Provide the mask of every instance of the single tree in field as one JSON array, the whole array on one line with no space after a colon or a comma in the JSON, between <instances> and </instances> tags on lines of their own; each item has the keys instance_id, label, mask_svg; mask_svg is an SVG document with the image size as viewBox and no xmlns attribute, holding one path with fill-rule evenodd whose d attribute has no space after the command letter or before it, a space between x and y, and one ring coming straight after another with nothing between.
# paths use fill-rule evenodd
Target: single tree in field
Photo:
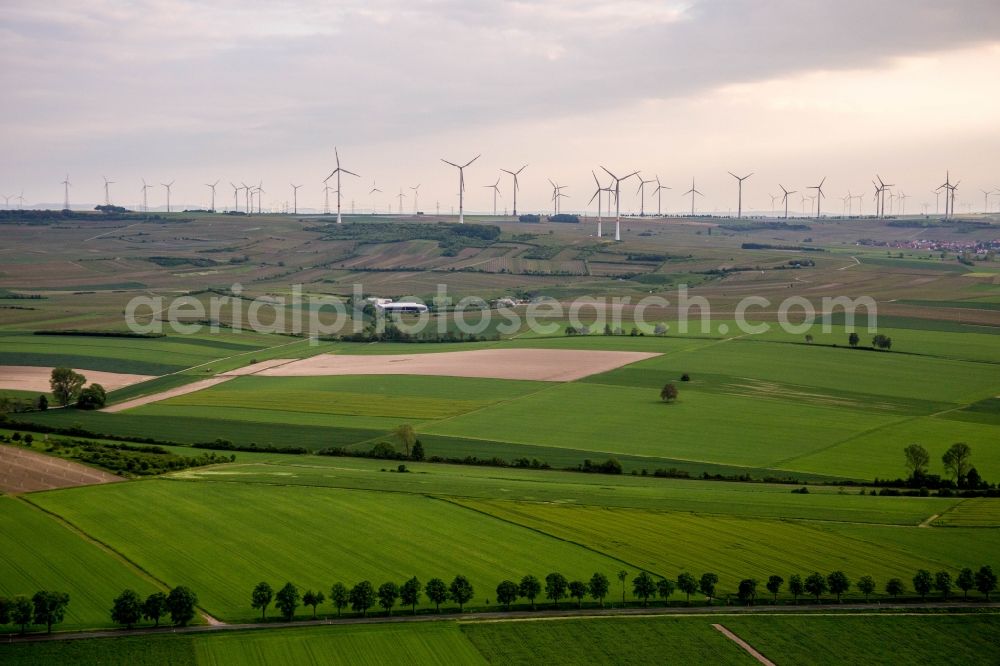
<instances>
[{"instance_id":1,"label":"single tree in field","mask_svg":"<svg viewBox=\"0 0 1000 666\"><path fill-rule=\"evenodd\" d=\"M590 596L599 602L603 609L605 598L609 592L610 584L607 576L601 573L594 573L589 582L589 590Z\"/></svg>"},{"instance_id":2,"label":"single tree in field","mask_svg":"<svg viewBox=\"0 0 1000 666\"><path fill-rule=\"evenodd\" d=\"M92 383L91 385L81 390L78 395L76 404L78 408L88 410L99 409L105 405L107 396L106 391L100 384Z\"/></svg>"},{"instance_id":3,"label":"single tree in field","mask_svg":"<svg viewBox=\"0 0 1000 666\"><path fill-rule=\"evenodd\" d=\"M691 573L684 572L679 574L677 580L677 588L686 594L686 603L690 606L690 595L697 592L698 586L697 581Z\"/></svg>"},{"instance_id":4,"label":"single tree in field","mask_svg":"<svg viewBox=\"0 0 1000 666\"><path fill-rule=\"evenodd\" d=\"M716 586L718 582L718 576L714 573L704 573L699 582L699 590L708 598L710 606L715 596Z\"/></svg>"},{"instance_id":5,"label":"single tree in field","mask_svg":"<svg viewBox=\"0 0 1000 666\"><path fill-rule=\"evenodd\" d=\"M440 613L440 605L448 600L448 589L446 584L441 578L432 578L427 583L425 587L425 594L430 601L436 605L436 612Z\"/></svg>"},{"instance_id":6,"label":"single tree in field","mask_svg":"<svg viewBox=\"0 0 1000 666\"><path fill-rule=\"evenodd\" d=\"M114 623L123 625L128 629L132 629L136 623L138 623L142 615L142 603L137 593L130 589L126 589L119 596L114 599L113 606L111 610L111 618Z\"/></svg>"},{"instance_id":7,"label":"single tree in field","mask_svg":"<svg viewBox=\"0 0 1000 666\"><path fill-rule=\"evenodd\" d=\"M966 567L962 569L956 579L956 586L963 591L963 598L967 600L968 595L968 591L975 587L975 578L974 573L971 568Z\"/></svg>"},{"instance_id":8,"label":"single tree in field","mask_svg":"<svg viewBox=\"0 0 1000 666\"><path fill-rule=\"evenodd\" d=\"M568 583L566 577L556 571L547 575L545 581L545 593L547 598L553 601L554 604L558 609L559 601L566 596L567 587Z\"/></svg>"},{"instance_id":9,"label":"single tree in field","mask_svg":"<svg viewBox=\"0 0 1000 666\"><path fill-rule=\"evenodd\" d=\"M656 591L656 583L652 576L643 570L633 580L633 593L636 598L641 599L643 603L643 607L647 607L649 598L655 595Z\"/></svg>"},{"instance_id":10,"label":"single tree in field","mask_svg":"<svg viewBox=\"0 0 1000 666\"><path fill-rule=\"evenodd\" d=\"M767 590L772 594L774 603L776 603L776 599L785 580L780 575L771 575L768 579L766 586Z\"/></svg>"},{"instance_id":11,"label":"single tree in field","mask_svg":"<svg viewBox=\"0 0 1000 666\"><path fill-rule=\"evenodd\" d=\"M582 608L582 601L587 595L588 587L584 582L577 580L569 581L568 588L569 596L577 600L578 604L578 608Z\"/></svg>"},{"instance_id":12,"label":"single tree in field","mask_svg":"<svg viewBox=\"0 0 1000 666\"><path fill-rule=\"evenodd\" d=\"M744 579L740 581L738 588L738 598L747 605L753 605L757 592L758 581L754 579Z\"/></svg>"},{"instance_id":13,"label":"single tree in field","mask_svg":"<svg viewBox=\"0 0 1000 666\"><path fill-rule=\"evenodd\" d=\"M789 579L789 590L793 595L793 600L797 605L797 599L805 593L805 589L803 581L800 575L796 574L792 574Z\"/></svg>"},{"instance_id":14,"label":"single tree in field","mask_svg":"<svg viewBox=\"0 0 1000 666\"><path fill-rule=\"evenodd\" d=\"M541 592L541 583L534 575L526 575L521 580L519 586L519 592L520 596L528 599L531 605L531 609L535 610L535 600Z\"/></svg>"},{"instance_id":15,"label":"single tree in field","mask_svg":"<svg viewBox=\"0 0 1000 666\"><path fill-rule=\"evenodd\" d=\"M286 621L290 621L294 618L295 612L300 603L301 599L300 594L296 586L290 582L288 582L275 594L275 605L279 610Z\"/></svg>"},{"instance_id":16,"label":"single tree in field","mask_svg":"<svg viewBox=\"0 0 1000 666\"><path fill-rule=\"evenodd\" d=\"M36 405L40 411L45 411L48 409L49 403L47 396L42 394L38 397Z\"/></svg>"},{"instance_id":17,"label":"single tree in field","mask_svg":"<svg viewBox=\"0 0 1000 666\"><path fill-rule=\"evenodd\" d=\"M304 595L303 593L302 601L305 606L313 607L313 619L317 619L317 607L325 601L325 594L321 591L313 592L312 590L308 590Z\"/></svg>"},{"instance_id":18,"label":"single tree in field","mask_svg":"<svg viewBox=\"0 0 1000 666\"><path fill-rule=\"evenodd\" d=\"M870 595L876 590L876 583L873 577L869 575L865 575L858 579L857 585L859 590L864 594L866 603L869 601Z\"/></svg>"},{"instance_id":19,"label":"single tree in field","mask_svg":"<svg viewBox=\"0 0 1000 666\"><path fill-rule=\"evenodd\" d=\"M901 579L897 578L892 578L887 581L885 589L886 593L893 597L894 600L906 590Z\"/></svg>"},{"instance_id":20,"label":"single tree in field","mask_svg":"<svg viewBox=\"0 0 1000 666\"><path fill-rule=\"evenodd\" d=\"M409 579L400 586L400 599L402 604L411 606L411 614L415 614L415 607L419 600L422 589L422 585L418 578L414 576Z\"/></svg>"},{"instance_id":21,"label":"single tree in field","mask_svg":"<svg viewBox=\"0 0 1000 666\"><path fill-rule=\"evenodd\" d=\"M252 608L261 610L262 614L262 621L266 620L266 610L268 606L272 601L274 595L272 587L266 582L262 581L256 585L252 593L251 604Z\"/></svg>"},{"instance_id":22,"label":"single tree in field","mask_svg":"<svg viewBox=\"0 0 1000 666\"><path fill-rule=\"evenodd\" d=\"M184 586L177 586L171 590L167 597L167 609L171 617L172 622L176 625L185 626L195 617L197 601L197 596L193 591Z\"/></svg>"},{"instance_id":23,"label":"single tree in field","mask_svg":"<svg viewBox=\"0 0 1000 666\"><path fill-rule=\"evenodd\" d=\"M833 572L828 575L827 580L830 592L836 595L837 601L840 604L842 595L850 589L851 582L844 572L839 570Z\"/></svg>"},{"instance_id":24,"label":"single tree in field","mask_svg":"<svg viewBox=\"0 0 1000 666\"><path fill-rule=\"evenodd\" d=\"M67 406L75 401L86 380L85 376L78 373L69 368L59 367L52 370L50 378L50 388L52 393L61 406Z\"/></svg>"},{"instance_id":25,"label":"single tree in field","mask_svg":"<svg viewBox=\"0 0 1000 666\"><path fill-rule=\"evenodd\" d=\"M338 582L332 585L330 593L330 598L331 602L336 608L338 617L341 616L342 609L348 606L350 600L349 597L349 592L347 588L343 583Z\"/></svg>"},{"instance_id":26,"label":"single tree in field","mask_svg":"<svg viewBox=\"0 0 1000 666\"><path fill-rule=\"evenodd\" d=\"M941 593L944 600L947 600L951 592L953 586L953 582L950 573L946 571L940 571L935 574L934 581L934 586L935 590Z\"/></svg>"},{"instance_id":27,"label":"single tree in field","mask_svg":"<svg viewBox=\"0 0 1000 666\"><path fill-rule=\"evenodd\" d=\"M411 459L415 461L423 461L425 458L425 452L424 448L422 444L418 439L414 443L411 454Z\"/></svg>"},{"instance_id":28,"label":"single tree in field","mask_svg":"<svg viewBox=\"0 0 1000 666\"><path fill-rule=\"evenodd\" d=\"M453 580L449 586L449 598L459 604L459 612L462 613L465 604L473 598L474 594L474 590L471 584L465 576L461 575L457 575Z\"/></svg>"},{"instance_id":29,"label":"single tree in field","mask_svg":"<svg viewBox=\"0 0 1000 666\"><path fill-rule=\"evenodd\" d=\"M990 602L990 594L997 589L998 580L997 576L989 565L984 565L976 572L975 577L976 587L978 591L986 596L986 601Z\"/></svg>"},{"instance_id":30,"label":"single tree in field","mask_svg":"<svg viewBox=\"0 0 1000 666\"><path fill-rule=\"evenodd\" d=\"M805 591L814 596L817 603L819 602L821 595L827 592L828 586L826 578L817 572L815 572L807 577L804 582Z\"/></svg>"},{"instance_id":31,"label":"single tree in field","mask_svg":"<svg viewBox=\"0 0 1000 666\"><path fill-rule=\"evenodd\" d=\"M403 447L405 455L408 459L411 455L411 449L416 441L416 434L411 424L402 424L394 428L393 435Z\"/></svg>"},{"instance_id":32,"label":"single tree in field","mask_svg":"<svg viewBox=\"0 0 1000 666\"><path fill-rule=\"evenodd\" d=\"M154 627L158 627L160 619L168 612L167 602L168 596L162 592L154 592L147 597L143 603L142 612L144 619L154 622Z\"/></svg>"},{"instance_id":33,"label":"single tree in field","mask_svg":"<svg viewBox=\"0 0 1000 666\"><path fill-rule=\"evenodd\" d=\"M46 625L47 633L51 633L53 624L58 624L64 619L66 608L69 603L69 595L63 592L49 591L38 591L32 597L34 624Z\"/></svg>"},{"instance_id":34,"label":"single tree in field","mask_svg":"<svg viewBox=\"0 0 1000 666\"><path fill-rule=\"evenodd\" d=\"M656 583L658 596L662 599L665 605L667 604L669 598L673 593L676 587L674 581L665 578L657 581Z\"/></svg>"},{"instance_id":35,"label":"single tree in field","mask_svg":"<svg viewBox=\"0 0 1000 666\"><path fill-rule=\"evenodd\" d=\"M849 345L852 347L857 347L860 341L860 336L856 332L852 332L849 336Z\"/></svg>"},{"instance_id":36,"label":"single tree in field","mask_svg":"<svg viewBox=\"0 0 1000 666\"><path fill-rule=\"evenodd\" d=\"M933 586L933 579L931 573L921 568L915 575L912 580L915 591L921 596L921 601L925 600L926 596L931 590Z\"/></svg>"},{"instance_id":37,"label":"single tree in field","mask_svg":"<svg viewBox=\"0 0 1000 666\"><path fill-rule=\"evenodd\" d=\"M510 605L519 597L519 589L517 584L509 580L504 580L497 586L496 591L497 601L504 605L505 610L510 610Z\"/></svg>"},{"instance_id":38,"label":"single tree in field","mask_svg":"<svg viewBox=\"0 0 1000 666\"><path fill-rule=\"evenodd\" d=\"M23 595L17 595L12 601L10 614L12 623L20 627L20 633L24 635L28 626L32 623L33 615L33 608L32 601Z\"/></svg>"},{"instance_id":39,"label":"single tree in field","mask_svg":"<svg viewBox=\"0 0 1000 666\"><path fill-rule=\"evenodd\" d=\"M379 605L386 611L387 615L391 616L391 612L399 597L399 586L393 582L384 582L378 589L377 593Z\"/></svg>"},{"instance_id":40,"label":"single tree in field","mask_svg":"<svg viewBox=\"0 0 1000 666\"><path fill-rule=\"evenodd\" d=\"M911 444L903 449L906 463L906 467L910 473L910 478L917 479L925 475L930 461L930 456L926 449L920 444Z\"/></svg>"},{"instance_id":41,"label":"single tree in field","mask_svg":"<svg viewBox=\"0 0 1000 666\"><path fill-rule=\"evenodd\" d=\"M622 594L622 607L625 607L625 583L627 578L629 574L626 570L618 570L617 577L621 584Z\"/></svg>"},{"instance_id":42,"label":"single tree in field","mask_svg":"<svg viewBox=\"0 0 1000 666\"><path fill-rule=\"evenodd\" d=\"M672 383L668 383L661 389L660 396L661 400L668 403L673 402L678 398L679 393L677 387Z\"/></svg>"},{"instance_id":43,"label":"single tree in field","mask_svg":"<svg viewBox=\"0 0 1000 666\"><path fill-rule=\"evenodd\" d=\"M971 465L971 448L966 444L961 442L952 445L943 456L942 459L946 471L954 477L958 486L962 487Z\"/></svg>"},{"instance_id":44,"label":"single tree in field","mask_svg":"<svg viewBox=\"0 0 1000 666\"><path fill-rule=\"evenodd\" d=\"M369 581L362 581L354 586L349 593L350 604L353 611L362 613L363 617L367 617L367 611L374 605L376 596L375 591L372 585Z\"/></svg>"}]
</instances>

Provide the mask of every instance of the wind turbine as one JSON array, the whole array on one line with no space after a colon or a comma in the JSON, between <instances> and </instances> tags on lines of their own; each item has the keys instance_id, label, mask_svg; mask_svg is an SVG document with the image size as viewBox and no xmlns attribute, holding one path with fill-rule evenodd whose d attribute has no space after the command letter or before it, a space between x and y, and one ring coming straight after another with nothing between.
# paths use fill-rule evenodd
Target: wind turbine
<instances>
[{"instance_id":1,"label":"wind turbine","mask_svg":"<svg viewBox=\"0 0 1000 666\"><path fill-rule=\"evenodd\" d=\"M904 193L901 190L898 196L898 199L900 203L900 207L899 214L901 215L905 215L905 201L909 196Z\"/></svg>"},{"instance_id":2,"label":"wind turbine","mask_svg":"<svg viewBox=\"0 0 1000 666\"><path fill-rule=\"evenodd\" d=\"M289 183L293 190L293 214L297 215L297 190L303 185L297 185Z\"/></svg>"},{"instance_id":3,"label":"wind turbine","mask_svg":"<svg viewBox=\"0 0 1000 666\"><path fill-rule=\"evenodd\" d=\"M513 214L516 218L517 214L517 193L519 188L518 181L518 176L528 165L526 164L516 171L502 169L500 170L511 175L513 180Z\"/></svg>"},{"instance_id":4,"label":"wind turbine","mask_svg":"<svg viewBox=\"0 0 1000 666\"><path fill-rule=\"evenodd\" d=\"M24 199L23 194L23 188L18 196L19 208L20 211L23 207L23 203Z\"/></svg>"},{"instance_id":5,"label":"wind turbine","mask_svg":"<svg viewBox=\"0 0 1000 666\"><path fill-rule=\"evenodd\" d=\"M464 182L464 169L469 166L478 159L482 155L478 155L461 166L447 160L442 159L440 160L458 169L459 173L459 223L464 225L464 191L465 187Z\"/></svg>"},{"instance_id":6,"label":"wind turbine","mask_svg":"<svg viewBox=\"0 0 1000 666\"><path fill-rule=\"evenodd\" d=\"M257 195L258 207L258 214L262 214L262 194L266 192L262 189L262 180L259 185L254 188Z\"/></svg>"},{"instance_id":7,"label":"wind turbine","mask_svg":"<svg viewBox=\"0 0 1000 666\"><path fill-rule=\"evenodd\" d=\"M10 199L15 197L15 195L2 195L5 200L5 209L9 209L9 201Z\"/></svg>"},{"instance_id":8,"label":"wind turbine","mask_svg":"<svg viewBox=\"0 0 1000 666\"><path fill-rule=\"evenodd\" d=\"M737 176L730 171L729 175L733 176L738 182L738 219L742 217L742 187L743 181L747 179L753 175L753 172L742 177Z\"/></svg>"},{"instance_id":9,"label":"wind turbine","mask_svg":"<svg viewBox=\"0 0 1000 666\"><path fill-rule=\"evenodd\" d=\"M418 199L420 183L416 186L412 186L408 189L414 190L414 214L417 214L419 212L418 205Z\"/></svg>"},{"instance_id":10,"label":"wind turbine","mask_svg":"<svg viewBox=\"0 0 1000 666\"><path fill-rule=\"evenodd\" d=\"M329 201L329 192L334 189L330 186L324 183L324 214L329 214L330 210Z\"/></svg>"},{"instance_id":11,"label":"wind turbine","mask_svg":"<svg viewBox=\"0 0 1000 666\"><path fill-rule=\"evenodd\" d=\"M817 186L810 186L806 189L817 189L816 201L817 199L817 211L816 216L818 220L820 217L821 203L821 199L826 197L822 190L822 187L825 182L825 176Z\"/></svg>"},{"instance_id":12,"label":"wind turbine","mask_svg":"<svg viewBox=\"0 0 1000 666\"><path fill-rule=\"evenodd\" d=\"M171 188L175 181L172 181L168 184L162 183L160 184L166 188L166 197L167 213L171 212L170 202Z\"/></svg>"},{"instance_id":13,"label":"wind turbine","mask_svg":"<svg viewBox=\"0 0 1000 666\"><path fill-rule=\"evenodd\" d=\"M561 193L561 190L567 186L561 186L549 179L548 179L553 189L551 201L553 202L553 215L559 215L559 198L566 196Z\"/></svg>"},{"instance_id":14,"label":"wind turbine","mask_svg":"<svg viewBox=\"0 0 1000 666\"><path fill-rule=\"evenodd\" d=\"M786 189L783 185L779 184L779 186L783 192L782 201L784 205L784 216L786 220L788 217L788 201L789 195L798 192L796 191L790 191Z\"/></svg>"},{"instance_id":15,"label":"wind turbine","mask_svg":"<svg viewBox=\"0 0 1000 666\"><path fill-rule=\"evenodd\" d=\"M859 211L858 215L859 217L863 217L863 195L857 195L853 198L856 198L858 200L859 204Z\"/></svg>"},{"instance_id":16,"label":"wind turbine","mask_svg":"<svg viewBox=\"0 0 1000 666\"><path fill-rule=\"evenodd\" d=\"M105 206L110 206L110 197L109 188L110 184L114 184L116 181L109 181L106 177L102 176L104 180L105 200Z\"/></svg>"},{"instance_id":17,"label":"wind turbine","mask_svg":"<svg viewBox=\"0 0 1000 666\"><path fill-rule=\"evenodd\" d=\"M399 206L398 210L400 215L402 215L402 201L405 196L406 196L403 192L402 186L401 188L400 186L400 190L398 195L397 195L399 202Z\"/></svg>"},{"instance_id":18,"label":"wind turbine","mask_svg":"<svg viewBox=\"0 0 1000 666\"><path fill-rule=\"evenodd\" d=\"M773 215L775 208L775 200L781 197L779 196L781 195L776 195L768 193L771 199L771 201L770 210L772 214Z\"/></svg>"},{"instance_id":19,"label":"wind turbine","mask_svg":"<svg viewBox=\"0 0 1000 666\"><path fill-rule=\"evenodd\" d=\"M369 193L372 198L372 215L376 214L375 197L375 193L384 193L381 189L377 188L376 183L373 177L373 186Z\"/></svg>"},{"instance_id":20,"label":"wind turbine","mask_svg":"<svg viewBox=\"0 0 1000 666\"><path fill-rule=\"evenodd\" d=\"M623 177L618 177L605 167L601 167L614 181L614 190L616 214L615 241L621 241L620 224L620 188L621 182L637 175L639 171L634 171Z\"/></svg>"},{"instance_id":21,"label":"wind turbine","mask_svg":"<svg viewBox=\"0 0 1000 666\"><path fill-rule=\"evenodd\" d=\"M654 190L653 194L657 195L658 201L658 210L657 217L662 217L662 191L671 189L670 187L662 185L658 176L656 176L655 179L657 186Z\"/></svg>"},{"instance_id":22,"label":"wind turbine","mask_svg":"<svg viewBox=\"0 0 1000 666\"><path fill-rule=\"evenodd\" d=\"M655 180L643 180L640 176L640 184L637 193L640 197L640 217L644 217L644 203L645 197L644 192L644 188L646 184L650 184L656 182Z\"/></svg>"},{"instance_id":23,"label":"wind turbine","mask_svg":"<svg viewBox=\"0 0 1000 666\"><path fill-rule=\"evenodd\" d=\"M496 183L492 185L488 185L482 186L493 190L493 215L496 216L497 214L497 197L500 196L500 191L498 186L500 181L500 176L499 175Z\"/></svg>"},{"instance_id":24,"label":"wind turbine","mask_svg":"<svg viewBox=\"0 0 1000 666\"><path fill-rule=\"evenodd\" d=\"M215 210L215 199L216 191L215 189L220 180L215 181L215 183L209 184L204 184L211 189L211 205L210 209L213 213Z\"/></svg>"},{"instance_id":25,"label":"wind turbine","mask_svg":"<svg viewBox=\"0 0 1000 666\"><path fill-rule=\"evenodd\" d=\"M238 202L238 193L241 188L238 187L230 181L230 184L234 191L234 211L239 213Z\"/></svg>"},{"instance_id":26,"label":"wind turbine","mask_svg":"<svg viewBox=\"0 0 1000 666\"><path fill-rule=\"evenodd\" d=\"M144 212L149 212L148 203L147 190L152 188L155 186L148 185L144 179L145 178L141 178L143 184L141 189L143 198L143 208Z\"/></svg>"},{"instance_id":27,"label":"wind turbine","mask_svg":"<svg viewBox=\"0 0 1000 666\"><path fill-rule=\"evenodd\" d=\"M950 189L951 193L951 214L954 215L955 213L955 204L956 192L959 185L961 181L959 179L955 184L951 185Z\"/></svg>"},{"instance_id":28,"label":"wind turbine","mask_svg":"<svg viewBox=\"0 0 1000 666\"><path fill-rule=\"evenodd\" d=\"M71 185L68 174L67 174L65 179L62 183L64 186L64 210L70 210L69 189Z\"/></svg>"},{"instance_id":29,"label":"wind turbine","mask_svg":"<svg viewBox=\"0 0 1000 666\"><path fill-rule=\"evenodd\" d=\"M593 202L596 197L598 203L597 224L597 237L602 238L601 198L601 193L606 190L602 187L593 170L592 171L592 175L595 181L596 187L594 194L588 202L588 206Z\"/></svg>"},{"instance_id":30,"label":"wind turbine","mask_svg":"<svg viewBox=\"0 0 1000 666\"><path fill-rule=\"evenodd\" d=\"M989 213L988 202L989 196L995 192L980 189L984 196L984 213Z\"/></svg>"},{"instance_id":31,"label":"wind turbine","mask_svg":"<svg viewBox=\"0 0 1000 666\"><path fill-rule=\"evenodd\" d=\"M335 146L335 152L336 168L323 181L325 185L332 176L337 175L336 195L337 193L337 223L342 224L341 209L341 189L342 191L341 184L340 173L346 173L356 177L360 176L357 174L342 168L339 161L339 154L337 149Z\"/></svg>"},{"instance_id":32,"label":"wind turbine","mask_svg":"<svg viewBox=\"0 0 1000 666\"><path fill-rule=\"evenodd\" d=\"M695 181L692 177L692 185L690 189L681 196L691 195L691 216L694 216L695 200L695 195L704 196L702 193L695 188Z\"/></svg>"},{"instance_id":33,"label":"wind turbine","mask_svg":"<svg viewBox=\"0 0 1000 666\"><path fill-rule=\"evenodd\" d=\"M251 202L251 188L245 183L241 181L242 188L239 188L244 190L245 197L246 213L248 215L253 215L253 210Z\"/></svg>"}]
</instances>

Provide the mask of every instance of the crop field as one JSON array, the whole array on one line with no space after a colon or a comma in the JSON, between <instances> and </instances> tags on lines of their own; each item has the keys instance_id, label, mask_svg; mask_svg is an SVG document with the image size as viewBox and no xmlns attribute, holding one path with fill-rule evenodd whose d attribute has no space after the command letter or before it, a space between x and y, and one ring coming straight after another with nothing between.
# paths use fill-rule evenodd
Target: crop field
<instances>
[{"instance_id":1,"label":"crop field","mask_svg":"<svg viewBox=\"0 0 1000 666\"><path fill-rule=\"evenodd\" d=\"M115 556L24 501L0 496L0 581L0 596L10 598L21 593L29 597L37 590L56 588L69 593L71 600L62 628L67 629L109 626L108 610L110 601L124 588L129 587L143 594L148 594L160 588ZM0 633L12 630L11 625L0 625Z\"/></svg>"},{"instance_id":2,"label":"crop field","mask_svg":"<svg viewBox=\"0 0 1000 666\"><path fill-rule=\"evenodd\" d=\"M814 571L826 572L841 569L854 579L871 574L879 582L920 568L958 570L965 566L978 568L985 561L990 561L1000 541L996 530L977 532L933 529L937 547L930 552L911 548L913 539L919 540L927 529L852 524L843 529L840 524L814 523L597 507L574 507L496 500L467 500L460 503L513 523L579 543L670 579L685 570L698 576L705 571L718 573L723 594L733 594L740 580L749 576L762 581L775 572L786 579L794 572L804 576Z\"/></svg>"},{"instance_id":3,"label":"crop field","mask_svg":"<svg viewBox=\"0 0 1000 666\"><path fill-rule=\"evenodd\" d=\"M476 589L474 606L483 606L502 578L533 572L544 577L545 563L562 568L568 576L588 578L595 571L615 572L620 564L611 558L431 497L304 487L152 480L31 495L31 501L107 544L161 580L186 584L197 591L202 606L210 613L226 620L252 620L255 615L248 602L250 589L262 579L280 586L289 579L304 589L326 590L336 581L353 584L367 578L377 585L386 580L401 582L416 574L422 581L437 576L450 581L458 573L466 575ZM150 507L159 507L152 521Z\"/></svg>"},{"instance_id":4,"label":"crop field","mask_svg":"<svg viewBox=\"0 0 1000 666\"><path fill-rule=\"evenodd\" d=\"M812 617L724 618L725 625L765 655L781 663L817 665L836 665L848 663L883 664L986 664L1000 649L1000 615L968 616L926 616L922 617L885 615L872 617Z\"/></svg>"}]
</instances>

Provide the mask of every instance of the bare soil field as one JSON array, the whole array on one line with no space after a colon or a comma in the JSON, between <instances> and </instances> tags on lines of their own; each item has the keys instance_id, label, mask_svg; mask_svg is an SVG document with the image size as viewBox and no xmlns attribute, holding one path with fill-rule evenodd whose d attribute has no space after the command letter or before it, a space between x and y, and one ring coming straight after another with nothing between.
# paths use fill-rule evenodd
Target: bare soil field
<instances>
[{"instance_id":1,"label":"bare soil field","mask_svg":"<svg viewBox=\"0 0 1000 666\"><path fill-rule=\"evenodd\" d=\"M659 355L654 353L610 351L527 349L483 349L457 352L386 355L357 355L323 354L282 364L252 373L259 376L393 375L398 374L444 376L565 382L604 372Z\"/></svg>"},{"instance_id":2,"label":"bare soil field","mask_svg":"<svg viewBox=\"0 0 1000 666\"><path fill-rule=\"evenodd\" d=\"M0 491L7 493L19 493L122 481L121 477L77 463L12 446L0 445Z\"/></svg>"},{"instance_id":3,"label":"bare soil field","mask_svg":"<svg viewBox=\"0 0 1000 666\"><path fill-rule=\"evenodd\" d=\"M50 391L49 379L52 371L52 367L30 366L0 366L0 388L45 393ZM80 372L85 376L88 383L96 383L101 385L109 391L152 379L154 376L85 370Z\"/></svg>"}]
</instances>

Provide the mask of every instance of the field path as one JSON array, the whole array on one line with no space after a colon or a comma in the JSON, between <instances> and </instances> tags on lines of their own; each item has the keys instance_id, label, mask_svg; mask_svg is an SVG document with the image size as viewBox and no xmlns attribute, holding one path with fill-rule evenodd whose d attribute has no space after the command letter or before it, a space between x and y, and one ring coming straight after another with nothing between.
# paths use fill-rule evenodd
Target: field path
<instances>
[{"instance_id":1,"label":"field path","mask_svg":"<svg viewBox=\"0 0 1000 666\"><path fill-rule=\"evenodd\" d=\"M723 625L713 622L712 626L732 641L734 642L758 661L766 666L777 666L753 647Z\"/></svg>"},{"instance_id":2,"label":"field path","mask_svg":"<svg viewBox=\"0 0 1000 666\"><path fill-rule=\"evenodd\" d=\"M123 478L104 471L89 467L75 462L14 446L0 445L0 491L7 493L19 493L105 483L120 482Z\"/></svg>"}]
</instances>

